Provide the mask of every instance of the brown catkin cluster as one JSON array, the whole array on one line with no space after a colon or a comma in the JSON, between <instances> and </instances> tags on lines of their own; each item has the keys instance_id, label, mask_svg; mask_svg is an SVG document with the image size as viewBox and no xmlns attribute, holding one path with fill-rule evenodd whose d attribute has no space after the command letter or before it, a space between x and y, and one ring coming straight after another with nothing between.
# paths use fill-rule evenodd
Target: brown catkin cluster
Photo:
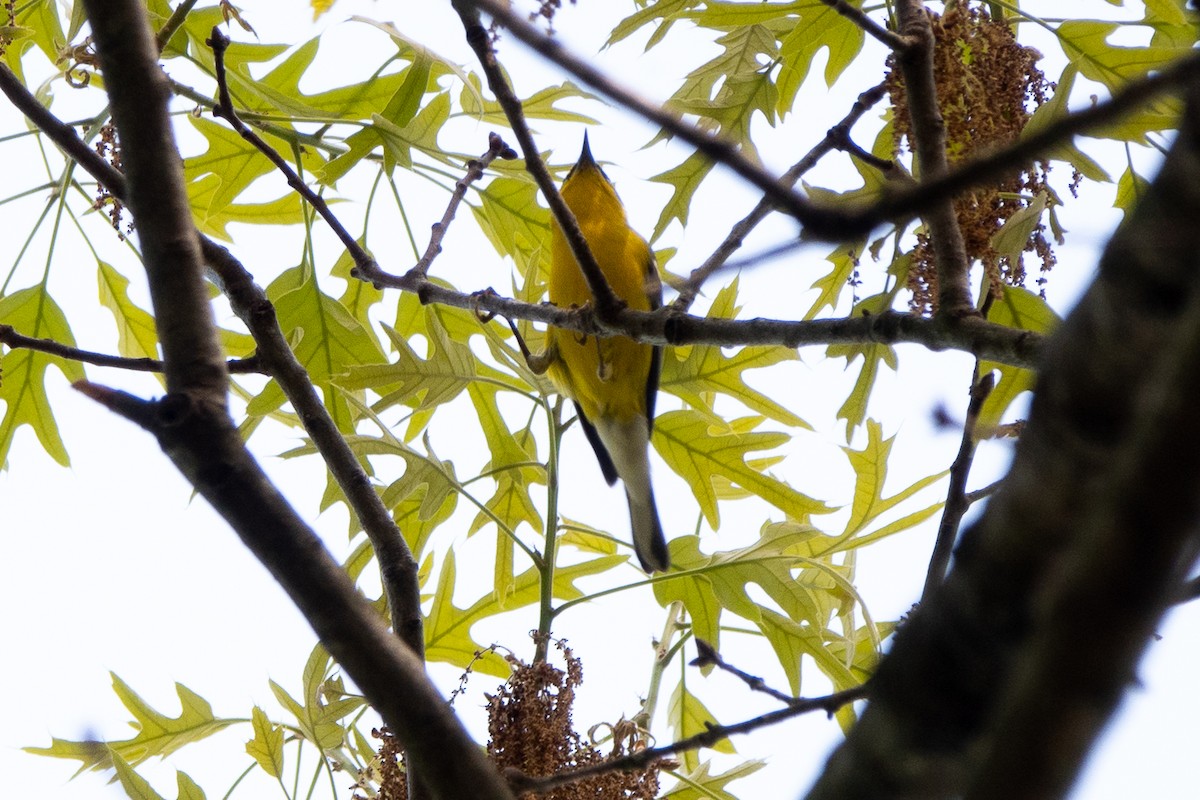
<instances>
[{"instance_id":1,"label":"brown catkin cluster","mask_svg":"<svg viewBox=\"0 0 1200 800\"><path fill-rule=\"evenodd\" d=\"M378 791L375 795L375 800L407 800L408 794L406 775L403 766L403 755L399 744L389 728L385 726L380 729L372 729L372 736L382 742L373 765L376 771L375 777L378 782ZM354 791L353 800L366 800L366 796ZM361 782L353 788L364 788Z\"/></svg>"},{"instance_id":2,"label":"brown catkin cluster","mask_svg":"<svg viewBox=\"0 0 1200 800\"><path fill-rule=\"evenodd\" d=\"M96 197L93 203L94 210L104 210L107 206L107 214L120 239L124 240L126 234L132 233L133 225L132 220L122 229L124 207L122 202L110 193L103 184L98 184ZM96 152L118 170L123 170L122 153L115 127L110 122L103 125L94 146Z\"/></svg>"},{"instance_id":3,"label":"brown catkin cluster","mask_svg":"<svg viewBox=\"0 0 1200 800\"><path fill-rule=\"evenodd\" d=\"M614 760L646 746L643 733L627 722L614 726L612 751L606 756L573 729L572 710L576 688L582 683L582 665L562 640L553 642L565 660L565 671L543 661L528 666L511 655L507 659L514 670L507 682L487 698L489 737L488 756L502 774L511 769L529 777L544 777L568 770ZM654 800L659 790L659 771L665 762L655 762L639 772L610 772L538 794L526 793L522 797L549 800ZM407 786L402 749L388 728L373 730L371 734L382 742L376 758L354 786L353 800L368 800L365 791L371 783L378 786L375 800L407 800Z\"/></svg>"},{"instance_id":4,"label":"brown catkin cluster","mask_svg":"<svg viewBox=\"0 0 1200 800\"><path fill-rule=\"evenodd\" d=\"M4 0L0 5L0 13L5 21L4 26L9 29L16 29L15 0ZM6 33L0 33L0 58L6 54L8 45L11 44L12 38Z\"/></svg>"},{"instance_id":5,"label":"brown catkin cluster","mask_svg":"<svg viewBox=\"0 0 1200 800\"><path fill-rule=\"evenodd\" d=\"M541 777L618 758L643 745L639 736L615 737L612 751L606 756L575 732L572 723L572 709L576 688L582 681L582 664L563 643L555 642L566 663L565 671L543 661L528 666L512 657L513 674L495 695L488 695L489 742L488 754L500 770L515 769L528 776ZM639 772L611 772L554 789L535 796L549 800L568 800L633 798L651 800L657 795L659 764L654 764Z\"/></svg>"},{"instance_id":6,"label":"brown catkin cluster","mask_svg":"<svg viewBox=\"0 0 1200 800\"><path fill-rule=\"evenodd\" d=\"M951 164L1016 141L1035 109L1044 103L1053 87L1036 65L1039 53L1018 43L1008 23L991 19L985 11L959 3L941 16L930 14L935 40L934 64L939 106L946 128L948 157ZM981 262L994 293L999 293L1004 285L1024 286L1025 270L1020 258L1010 259L997 254L990 241L1006 220L1027 205L1028 199L1046 190L1047 163L1043 163L995 184L962 194L954 203L969 259ZM908 278L913 311L927 314L935 310L937 291L932 249L925 233L919 233ZM890 63L887 81L893 112L895 150L900 153L903 139L911 142L912 132L902 72L894 59ZM1041 260L1040 286L1056 260L1043 225L1038 225L1024 248Z\"/></svg>"}]
</instances>

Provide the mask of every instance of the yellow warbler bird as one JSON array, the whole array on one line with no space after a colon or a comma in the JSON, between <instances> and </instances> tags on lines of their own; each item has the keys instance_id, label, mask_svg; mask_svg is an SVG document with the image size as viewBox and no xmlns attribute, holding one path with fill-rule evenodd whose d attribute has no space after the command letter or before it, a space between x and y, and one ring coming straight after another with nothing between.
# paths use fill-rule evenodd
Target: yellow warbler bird
<instances>
[{"instance_id":1,"label":"yellow warbler bird","mask_svg":"<svg viewBox=\"0 0 1200 800\"><path fill-rule=\"evenodd\" d=\"M611 486L619 477L624 484L630 511L634 548L644 570L649 573L668 569L670 561L650 482L648 452L661 360L661 348L636 342L626 337L581 337L575 331L548 329L548 373L558 390L575 404L580 423L597 456L604 477ZM661 285L653 254L645 240L629 227L624 208L607 176L594 160L585 134L581 156L561 187L561 196L576 218L591 251L614 292L632 309L648 311L661 306ZM550 301L560 307L581 306L592 300L591 292L558 223L552 223L552 258L549 282Z\"/></svg>"}]
</instances>

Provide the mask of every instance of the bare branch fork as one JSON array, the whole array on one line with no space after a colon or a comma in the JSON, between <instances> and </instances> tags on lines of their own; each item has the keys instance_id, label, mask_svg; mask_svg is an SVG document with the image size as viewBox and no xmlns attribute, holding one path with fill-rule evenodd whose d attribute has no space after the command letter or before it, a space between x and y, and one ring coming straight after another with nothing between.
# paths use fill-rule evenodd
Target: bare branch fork
<instances>
[{"instance_id":1,"label":"bare branch fork","mask_svg":"<svg viewBox=\"0 0 1200 800\"><path fill-rule=\"evenodd\" d=\"M230 39L218 26L214 26L207 42L214 54L215 75L218 86L218 102L213 109L213 115L225 119L240 136L266 156L278 170L285 175L289 186L314 207L339 238L359 268L368 268L375 263L373 258L362 248L331 211L322 197L311 189L289 164L239 118L232 102L227 82L224 55L230 43Z\"/></svg>"},{"instance_id":2,"label":"bare branch fork","mask_svg":"<svg viewBox=\"0 0 1200 800\"><path fill-rule=\"evenodd\" d=\"M969 188L1024 167L1053 147L1077 135L1115 121L1164 92L1183 86L1200 67L1200 54L1185 57L1155 74L1130 82L1108 100L1068 115L1008 147L960 164L950 171L930 170L916 187L894 191L877 202L852 212L817 206L744 157L731 143L712 137L618 83L586 61L574 55L512 10L504 0L455 0L461 16L465 6L484 11L523 43L606 97L688 143L714 161L725 165L762 191L773 208L796 218L815 239L845 240L865 235L879 224L907 219L925 212ZM922 31L929 23L920 21L924 5L916 0L904 0L907 29L900 32L894 48L900 60L920 58ZM841 13L838 0L821 0ZM933 153L926 155L934 160L927 167L935 166L937 158Z\"/></svg>"},{"instance_id":3,"label":"bare branch fork","mask_svg":"<svg viewBox=\"0 0 1200 800\"><path fill-rule=\"evenodd\" d=\"M1065 796L1091 746L1118 704L1165 609L1178 600L1200 547L1195 521L1200 517L1200 422L1191 406L1200 389L1195 364L1200 355L1200 158L1200 79L1193 72L1181 127L1159 174L1105 248L1097 279L1049 343L1027 425L1019 441L1011 470L980 520L963 534L951 573L909 619L873 678L871 702L808 796L812 800L872 800L879 797L932 796L988 800L1017 797L1057 798Z\"/></svg>"},{"instance_id":4,"label":"bare branch fork","mask_svg":"<svg viewBox=\"0 0 1200 800\"><path fill-rule=\"evenodd\" d=\"M855 318L802 321L772 320L722 320L675 314L669 311L640 312L625 310L619 314L619 331L643 341L674 344L708 344L724 346L755 344L781 344L791 347L840 343L917 343L935 350L954 349L1006 364L1034 366L1043 337L1038 333L1016 330L977 319L935 320L897 312ZM427 280L416 273L394 276L376 269L375 273L359 275L377 285L416 293L423 303L435 303L517 319L543 323L591 334L603 333L589 309L560 309L547 304L530 304L492 294L458 292ZM5 64L0 63L0 89L40 130L118 198L126 197L125 177L84 143L73 129L58 119L31 94ZM216 272L245 270L224 247L202 236L201 243L206 261ZM253 320L242 317L254 333Z\"/></svg>"},{"instance_id":5,"label":"bare branch fork","mask_svg":"<svg viewBox=\"0 0 1200 800\"><path fill-rule=\"evenodd\" d=\"M298 363L276 321L272 304L241 263L226 248L202 235L199 243L211 276L225 291L237 316L246 324L256 342L258 363L276 378L372 542L397 635L416 653L422 653L424 644L416 564L397 526L315 391L304 367ZM129 194L125 176L83 142L72 127L59 120L32 95L6 65L0 64L0 90L50 139L108 189L113 196L127 203Z\"/></svg>"},{"instance_id":6,"label":"bare branch fork","mask_svg":"<svg viewBox=\"0 0 1200 800\"><path fill-rule=\"evenodd\" d=\"M157 437L166 454L243 539L299 607L330 652L389 725L422 776L439 796L512 799L511 793L428 680L418 657L390 634L371 606L360 596L339 565L262 472L245 447L226 409L227 376L204 283L201 245L192 221L181 165L167 109L169 88L157 62L158 52L140 0L87 0L86 7L103 68L114 119L125 146L127 204L135 216L164 356L168 395L150 404L113 393L106 405L143 425ZM89 395L103 400L104 391L84 384Z\"/></svg>"}]
</instances>

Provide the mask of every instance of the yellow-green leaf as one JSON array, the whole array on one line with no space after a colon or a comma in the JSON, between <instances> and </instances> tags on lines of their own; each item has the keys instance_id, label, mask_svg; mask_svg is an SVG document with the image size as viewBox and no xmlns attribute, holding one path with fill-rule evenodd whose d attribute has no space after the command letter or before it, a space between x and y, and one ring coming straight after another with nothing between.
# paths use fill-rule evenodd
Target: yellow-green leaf
<instances>
[{"instance_id":1,"label":"yellow-green leaf","mask_svg":"<svg viewBox=\"0 0 1200 800\"><path fill-rule=\"evenodd\" d=\"M471 626L481 619L536 603L540 600L540 572L532 567L514 578L512 590L502 604L489 585L484 595L465 610L453 605L456 571L453 551L446 558L425 626L427 660L447 662L465 668L484 648L470 637ZM571 600L584 596L574 582L583 577L604 572L628 560L626 556L603 556L578 564L558 567L555 572L553 594L555 599ZM507 663L494 653L489 652L473 664L472 670L507 678L509 671Z\"/></svg>"},{"instance_id":2,"label":"yellow-green leaf","mask_svg":"<svg viewBox=\"0 0 1200 800\"><path fill-rule=\"evenodd\" d=\"M142 777L114 750L110 750L110 757L118 780L130 800L165 800L151 786L147 780Z\"/></svg>"},{"instance_id":3,"label":"yellow-green leaf","mask_svg":"<svg viewBox=\"0 0 1200 800\"><path fill-rule=\"evenodd\" d=\"M114 766L112 753L134 766L153 756L165 757L187 744L206 738L235 722L214 717L207 701L180 683L174 684L181 706L179 717L169 717L155 710L114 673L112 677L114 692L134 717L130 724L138 732L134 737L125 740L104 742L89 740L75 742L55 738L49 748L25 748L26 752L52 757L81 760L80 771L106 769Z\"/></svg>"},{"instance_id":4,"label":"yellow-green leaf","mask_svg":"<svg viewBox=\"0 0 1200 800\"><path fill-rule=\"evenodd\" d=\"M835 309L844 290L849 286L859 267L859 258L866 244L865 239L853 243L839 245L826 256L826 261L833 265L833 269L812 283L812 288L819 290L819 294L805 315L803 319L812 320L826 308Z\"/></svg>"},{"instance_id":5,"label":"yellow-green leaf","mask_svg":"<svg viewBox=\"0 0 1200 800\"><path fill-rule=\"evenodd\" d=\"M1042 190L1028 204L1011 215L991 238L991 245L997 254L1016 262L1029 244L1033 234L1040 224L1042 214L1049 205L1050 201L1048 193Z\"/></svg>"},{"instance_id":6,"label":"yellow-green leaf","mask_svg":"<svg viewBox=\"0 0 1200 800\"><path fill-rule=\"evenodd\" d=\"M268 683L274 695L283 707L296 718L299 728L307 740L324 752L336 749L343 745L345 738L344 718L362 708L365 702L361 697L344 696L341 692L334 697L327 699L325 689L330 682L326 678L332 661L327 651L319 644L314 647L305 665L302 676L304 702L300 702L290 696L279 684L272 680Z\"/></svg>"},{"instance_id":7,"label":"yellow-green leaf","mask_svg":"<svg viewBox=\"0 0 1200 800\"><path fill-rule=\"evenodd\" d=\"M898 369L898 358L894 347L881 344L840 344L828 346L826 353L830 358L839 357L847 359L847 369L860 356L864 362L857 380L848 397L839 410L837 418L847 420L846 432L848 440L852 432L866 419L867 406L880 366L885 364L893 370ZM888 292L866 298L857 303L850 314L851 318L866 314L877 314L887 310L891 306L892 296Z\"/></svg>"},{"instance_id":8,"label":"yellow-green leaf","mask_svg":"<svg viewBox=\"0 0 1200 800\"><path fill-rule=\"evenodd\" d=\"M372 121L383 145L385 157L385 169L390 171L397 164L407 169L412 169L412 149L417 150L440 161L449 161L437 142L437 135L448 118L450 110L449 93L443 92L432 98L408 124L400 127L380 114L373 115Z\"/></svg>"},{"instance_id":9,"label":"yellow-green leaf","mask_svg":"<svg viewBox=\"0 0 1200 800\"><path fill-rule=\"evenodd\" d=\"M252 724L253 736L245 745L246 753L253 757L262 769L273 778L281 777L284 765L284 733L282 727L271 722L264 711L257 704L252 711Z\"/></svg>"},{"instance_id":10,"label":"yellow-green leaf","mask_svg":"<svg viewBox=\"0 0 1200 800\"><path fill-rule=\"evenodd\" d=\"M259 203L227 203L223 205L215 200L224 184L220 177L209 174L187 184L189 200L197 227L205 234L226 241L233 241L226 228L231 221L246 224L281 225L299 224L304 218L304 205L297 193L291 191L276 200Z\"/></svg>"},{"instance_id":11,"label":"yellow-green leaf","mask_svg":"<svg viewBox=\"0 0 1200 800\"><path fill-rule=\"evenodd\" d=\"M1131 164L1122 174L1118 181L1117 191L1113 206L1127 213L1133 209L1146 193L1150 185L1148 180L1136 173Z\"/></svg>"},{"instance_id":12,"label":"yellow-green leaf","mask_svg":"<svg viewBox=\"0 0 1200 800\"><path fill-rule=\"evenodd\" d=\"M371 329L358 321L336 300L321 291L311 270L302 266L287 270L268 287L267 294L275 306L280 327L294 344L295 356L309 373L315 384L326 390L327 403L341 431L351 431L353 422L345 406L344 397L331 391L333 381L355 365L383 363L385 357ZM251 415L262 415L277 409L284 401L284 396L276 383L272 382L246 406Z\"/></svg>"},{"instance_id":13,"label":"yellow-green leaf","mask_svg":"<svg viewBox=\"0 0 1200 800\"><path fill-rule=\"evenodd\" d=\"M112 312L118 331L118 352L123 356L131 358L156 358L158 354L156 329L153 316L132 302L128 295L129 280L106 262L98 261L99 301Z\"/></svg>"},{"instance_id":14,"label":"yellow-green leaf","mask_svg":"<svg viewBox=\"0 0 1200 800\"><path fill-rule=\"evenodd\" d=\"M1049 125L1070 113L1067 104L1078 70L1074 64L1068 64L1057 82L1057 86L1052 97L1035 111L1020 134L1021 138L1027 138L1041 131ZM1048 149L1046 155L1051 158L1064 161L1070 164L1089 180L1101 182L1110 182L1111 178L1097 162L1073 144L1073 140L1069 139L1063 143Z\"/></svg>"},{"instance_id":15,"label":"yellow-green leaf","mask_svg":"<svg viewBox=\"0 0 1200 800\"><path fill-rule=\"evenodd\" d=\"M803 6L799 20L783 38L779 52L782 64L778 78L778 109L781 114L792 110L799 89L806 79L813 60L823 48L828 51L824 77L827 86L831 86L861 51L864 41L863 29L827 5L816 0L805 3L793 4ZM861 2L852 2L852 6L861 6Z\"/></svg>"},{"instance_id":16,"label":"yellow-green leaf","mask_svg":"<svg viewBox=\"0 0 1200 800\"><path fill-rule=\"evenodd\" d=\"M702 733L719 724L715 717L700 700L696 697L680 681L673 692L668 705L668 719L674 734L674 739L678 740ZM709 746L715 751L728 754L737 753L733 745L726 737ZM698 767L698 755L696 750L688 750L682 756L685 768L690 770Z\"/></svg>"},{"instance_id":17,"label":"yellow-green leaf","mask_svg":"<svg viewBox=\"0 0 1200 800\"><path fill-rule=\"evenodd\" d=\"M537 283L544 283L549 273L550 257L549 248L545 246L549 236L549 211L538 203L536 186L527 179L503 177L494 179L477 192L481 204L471 207L475 220L499 254L513 257L520 265L532 263L537 267Z\"/></svg>"},{"instance_id":18,"label":"yellow-green leaf","mask_svg":"<svg viewBox=\"0 0 1200 800\"><path fill-rule=\"evenodd\" d=\"M678 220L681 226L686 227L692 199L696 191L713 167L713 162L701 153L697 151L680 164L651 178L651 181L670 185L673 189L672 196L663 209L650 238L651 242L657 240L673 220Z\"/></svg>"},{"instance_id":19,"label":"yellow-green leaf","mask_svg":"<svg viewBox=\"0 0 1200 800\"><path fill-rule=\"evenodd\" d=\"M856 475L854 498L843 537L848 538L862 531L868 523L942 478L947 472L942 472L922 478L900 491L885 499L883 493L894 436L883 440L882 427L878 421L869 418L866 423L868 439L861 450L842 447Z\"/></svg>"},{"instance_id":20,"label":"yellow-green leaf","mask_svg":"<svg viewBox=\"0 0 1200 800\"><path fill-rule=\"evenodd\" d=\"M514 531L524 522L537 531L543 530L543 522L538 509L529 492L532 483L546 484L545 470L537 460L536 444L528 428L515 434L510 430L499 409L496 398L500 386L476 382L469 385L468 390L491 455L484 469L497 483L496 491L485 505L492 515L478 514L468 530L468 535L475 533L489 522L496 521L509 531ZM511 558L511 554L498 553L498 558Z\"/></svg>"},{"instance_id":21,"label":"yellow-green leaf","mask_svg":"<svg viewBox=\"0 0 1200 800\"><path fill-rule=\"evenodd\" d=\"M828 513L831 509L823 503L797 491L785 483L753 469L746 461L749 452L779 447L790 438L784 433L751 432L762 418L736 420L723 429L714 425L710 416L694 411L673 411L662 415L656 420L653 438L655 448L673 470L688 482L710 526L716 529L719 525L719 516L712 476L721 475L794 517Z\"/></svg>"},{"instance_id":22,"label":"yellow-green leaf","mask_svg":"<svg viewBox=\"0 0 1200 800\"><path fill-rule=\"evenodd\" d=\"M185 159L185 176L189 184L210 175L216 179L216 186L210 190L196 190L205 205L192 204L198 218L204 219L221 213L257 178L272 172L275 168L260 151L229 128L206 119L188 116L189 123L204 137L208 146L205 153Z\"/></svg>"},{"instance_id":23,"label":"yellow-green leaf","mask_svg":"<svg viewBox=\"0 0 1200 800\"><path fill-rule=\"evenodd\" d=\"M668 792L662 796L662 800L738 800L734 795L723 788L733 781L751 775L766 765L765 761L754 759L736 765L727 771L717 775L710 775L711 763L705 760L681 776L679 782Z\"/></svg>"},{"instance_id":24,"label":"yellow-green leaf","mask_svg":"<svg viewBox=\"0 0 1200 800\"><path fill-rule=\"evenodd\" d=\"M807 423L785 407L745 383L744 376L747 371L771 366L786 361L799 359L794 349L781 346L744 346L730 353L717 346L695 345L687 348L669 349L664 355L660 388L681 398L698 410L706 412L712 404L704 396L715 392L731 396L753 411L787 425L811 429ZM736 279L720 290L706 316L711 319L735 319L741 309L735 304L740 281Z\"/></svg>"},{"instance_id":25,"label":"yellow-green leaf","mask_svg":"<svg viewBox=\"0 0 1200 800\"><path fill-rule=\"evenodd\" d=\"M604 46L608 48L645 26L661 20L660 24L654 26L654 31L646 46L647 51L660 41L674 23L683 16L681 12L702 4L705 0L652 0L635 13L624 19L615 26Z\"/></svg>"},{"instance_id":26,"label":"yellow-green leaf","mask_svg":"<svg viewBox=\"0 0 1200 800\"><path fill-rule=\"evenodd\" d=\"M992 305L988 315L988 320L1008 327L1046 334L1055 329L1061 320L1041 296L1022 288L1005 286L1002 297ZM1036 371L990 361L981 361L979 367L981 375L993 370L1000 371L1000 378L982 407L977 424L981 433L986 435L988 429L1000 423L1002 417L1016 397L1026 391L1032 390L1036 377Z\"/></svg>"},{"instance_id":27,"label":"yellow-green leaf","mask_svg":"<svg viewBox=\"0 0 1200 800\"><path fill-rule=\"evenodd\" d=\"M46 369L53 365L71 382L86 378L82 365L78 362L28 349L12 349L0 359L0 398L5 408L3 418L0 422L0 468L4 467L17 429L24 425L31 426L44 450L59 463L65 466L69 464L69 458L60 436L45 388ZM61 309L48 294L43 283L0 298L0 322L14 328L18 333L35 338L48 338L60 344L74 346L76 342Z\"/></svg>"},{"instance_id":28,"label":"yellow-green leaf","mask_svg":"<svg viewBox=\"0 0 1200 800\"><path fill-rule=\"evenodd\" d=\"M177 800L206 800L206 796L200 786L196 784L192 778L182 771L177 771Z\"/></svg>"},{"instance_id":29,"label":"yellow-green leaf","mask_svg":"<svg viewBox=\"0 0 1200 800\"><path fill-rule=\"evenodd\" d=\"M349 368L345 376L337 381L339 385L348 389L370 388L382 397L375 405L376 410L400 404L406 404L422 410L431 409L452 400L476 379L475 358L468 347L450 339L442 325L431 315L428 359L421 359L402 336L391 327L384 327L399 357L392 363L363 364Z\"/></svg>"}]
</instances>

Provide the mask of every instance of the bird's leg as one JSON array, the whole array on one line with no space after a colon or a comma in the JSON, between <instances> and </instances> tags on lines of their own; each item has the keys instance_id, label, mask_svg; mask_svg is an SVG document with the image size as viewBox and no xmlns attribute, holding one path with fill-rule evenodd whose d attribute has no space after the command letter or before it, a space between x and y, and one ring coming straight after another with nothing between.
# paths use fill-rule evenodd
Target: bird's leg
<instances>
[{"instance_id":1,"label":"bird's leg","mask_svg":"<svg viewBox=\"0 0 1200 800\"><path fill-rule=\"evenodd\" d=\"M597 351L597 375L602 382L608 382L612 376L612 367L610 362L605 356L604 349L601 345L601 337L593 337Z\"/></svg>"},{"instance_id":2,"label":"bird's leg","mask_svg":"<svg viewBox=\"0 0 1200 800\"><path fill-rule=\"evenodd\" d=\"M558 357L557 347L553 343L541 353L535 355L529 349L515 322L511 319L506 319L528 367L537 375L543 375ZM477 306L475 312L480 321L485 323L490 321L496 316L495 312L482 312ZM489 287L474 294L477 300L483 297L496 295L495 291Z\"/></svg>"},{"instance_id":3,"label":"bird's leg","mask_svg":"<svg viewBox=\"0 0 1200 800\"><path fill-rule=\"evenodd\" d=\"M543 375L558 358L557 346L553 341L540 353L532 353L513 320L509 319L509 325L514 335L519 348L529 369L538 375Z\"/></svg>"}]
</instances>

